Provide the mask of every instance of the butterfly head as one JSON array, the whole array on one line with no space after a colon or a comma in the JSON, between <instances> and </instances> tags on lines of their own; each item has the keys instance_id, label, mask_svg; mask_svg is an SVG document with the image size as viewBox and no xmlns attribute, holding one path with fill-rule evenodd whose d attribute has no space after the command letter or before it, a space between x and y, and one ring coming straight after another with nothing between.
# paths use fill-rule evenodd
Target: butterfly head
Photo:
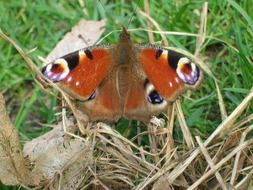
<instances>
[{"instance_id":1,"label":"butterfly head","mask_svg":"<svg viewBox=\"0 0 253 190\"><path fill-rule=\"evenodd\" d=\"M126 28L124 27L123 26L119 39L120 42L129 41L130 41L130 34L128 33Z\"/></svg>"}]
</instances>

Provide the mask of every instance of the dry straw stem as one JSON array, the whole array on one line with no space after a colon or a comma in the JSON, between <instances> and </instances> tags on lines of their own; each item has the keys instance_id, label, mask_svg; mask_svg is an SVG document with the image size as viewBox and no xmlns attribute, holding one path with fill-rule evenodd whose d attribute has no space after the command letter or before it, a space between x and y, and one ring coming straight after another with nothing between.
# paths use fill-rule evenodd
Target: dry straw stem
<instances>
[{"instance_id":1,"label":"dry straw stem","mask_svg":"<svg viewBox=\"0 0 253 190\"><path fill-rule=\"evenodd\" d=\"M149 5L149 1L148 0L144 0L144 9L147 16L150 17ZM154 43L155 42L154 38L154 34L152 32L148 32L149 39L150 43ZM152 27L152 23L149 19L147 22L148 26L148 29L151 29Z\"/></svg>"},{"instance_id":2,"label":"dry straw stem","mask_svg":"<svg viewBox=\"0 0 253 190\"><path fill-rule=\"evenodd\" d=\"M166 47L167 45L168 47L168 43L169 44L165 35L164 36L162 30L157 22L146 13L140 10L139 9L139 13L143 16L147 18L150 23L152 23L155 28L157 28L158 32L161 36L162 37L162 41ZM155 32L149 30L149 29L145 31L149 32L147 33L151 32L153 33ZM131 31L135 31L133 30L128 30Z\"/></svg>"},{"instance_id":3,"label":"dry straw stem","mask_svg":"<svg viewBox=\"0 0 253 190\"><path fill-rule=\"evenodd\" d=\"M189 149L193 149L195 147L193 139L189 129L186 123L184 115L182 110L180 101L178 100L177 99L175 103L176 105L177 114L180 126L181 129L184 137L184 141L185 140L187 145Z\"/></svg>"},{"instance_id":4,"label":"dry straw stem","mask_svg":"<svg viewBox=\"0 0 253 190\"><path fill-rule=\"evenodd\" d=\"M207 140L203 143L198 139L199 146L194 149L194 140L188 130L180 104L174 104L169 115L172 121L168 122L168 128L164 128L164 123L160 120L153 119L149 126L149 133L145 132L139 134L131 140L127 139L111 127L103 123L87 123L84 115L78 111L70 98L55 85L51 84L53 88L55 88L61 92L65 100L74 114L75 120L67 117L65 108L62 111L62 122L55 126L53 130L46 134L26 144L24 152L28 159L33 165L30 175L37 174L37 181L26 182L27 186L34 184L41 184L49 189L78 189L83 188L92 189L101 187L101 189L151 189L158 190L165 186L169 189L176 187L194 189L203 184L208 184L209 180L217 176L219 183L216 183L225 189L227 181L236 187L242 187L250 178L253 173L243 174L253 168L241 164L243 157L247 152L248 146L252 146L253 139L245 140L252 127L247 130L239 129L242 134L240 142L234 142L232 146L225 146L223 141L226 134L231 135L239 127L244 126L253 120L252 114L248 116L236 123L238 118L251 102L253 98L253 88L249 94L233 112L228 117L223 113L224 120ZM176 110L180 125L184 134L184 138L188 148L180 148L180 146L176 146L172 138L172 127L174 124L174 113ZM140 147L136 145L136 139L149 135L149 144L144 147ZM206 24L201 24L199 35L201 40L198 41L199 53L203 42L203 36L206 36L204 28ZM207 65L192 56L194 61L196 59L206 73L215 79ZM234 169L225 174L223 169L226 165ZM2 37L17 47L13 41L1 34ZM19 52L24 54L22 56L26 57L25 53L19 47ZM239 181L237 176L244 176L243 180ZM195 167L197 163L201 163L202 167ZM25 183L22 179L15 183ZM78 124L82 134L79 133L77 126ZM202 160L201 152L206 157ZM223 98L217 87L218 94ZM206 23L205 18L201 22ZM218 148L218 154L214 154ZM30 68L36 67L33 64ZM206 7L202 10L206 12ZM222 104L220 110L224 104L221 100ZM62 107L66 107L64 102Z\"/></svg>"},{"instance_id":5,"label":"dry straw stem","mask_svg":"<svg viewBox=\"0 0 253 190\"><path fill-rule=\"evenodd\" d=\"M239 151L241 151L250 146L253 144L253 139L251 139L246 141L245 141L235 148L234 148L232 152L231 152L219 162L215 165L207 172L201 177L192 185L187 189L189 190L193 190L195 189L209 177L213 174L227 162Z\"/></svg>"},{"instance_id":6,"label":"dry straw stem","mask_svg":"<svg viewBox=\"0 0 253 190\"><path fill-rule=\"evenodd\" d=\"M196 46L194 56L198 56L200 52L202 46L205 41L206 37L206 27L208 15L208 2L205 2L203 5L201 15L200 26L197 39L196 42ZM224 101L222 96L221 93L220 89L218 85L217 80L213 75L210 75L214 80L217 92L219 105L221 114L222 121L223 120L227 117L227 113L225 107ZM207 73L209 72L210 73L212 72L207 71L206 67L207 68L206 64L201 64L205 66L204 69Z\"/></svg>"},{"instance_id":7,"label":"dry straw stem","mask_svg":"<svg viewBox=\"0 0 253 190\"><path fill-rule=\"evenodd\" d=\"M201 50L201 48L204 42L205 42L206 36L206 29L208 14L208 2L205 2L203 5L200 19L200 25L198 35L196 42L196 46L194 56L198 56ZM221 93L220 89L217 82L217 79L213 76L217 92L219 105L221 114L222 121L223 120L227 117L227 113L225 107L224 101L222 96ZM206 66L204 67L207 68L206 64L201 64ZM207 69L204 70L207 71Z\"/></svg>"},{"instance_id":8,"label":"dry straw stem","mask_svg":"<svg viewBox=\"0 0 253 190\"><path fill-rule=\"evenodd\" d=\"M205 157L205 158L209 165L211 169L214 169L214 165L215 166L209 154L208 153L208 152L202 142L201 138L198 136L197 135L196 139L200 148L200 149L202 153ZM216 170L215 175L217 179L220 184L220 185L223 190L227 190L227 188L224 181L223 180L221 174L217 171Z\"/></svg>"},{"instance_id":9,"label":"dry straw stem","mask_svg":"<svg viewBox=\"0 0 253 190\"><path fill-rule=\"evenodd\" d=\"M253 98L253 87L250 92L244 99L230 115L224 120L210 136L204 143L204 146L207 147L214 139L218 137L222 138L224 135L228 133L228 129L232 128L234 123L237 119L248 106L252 100ZM200 149L198 148L191 153L191 156L182 162L178 164L178 166L168 175L168 179L171 183L172 182L185 170L198 155L200 153Z\"/></svg>"},{"instance_id":10,"label":"dry straw stem","mask_svg":"<svg viewBox=\"0 0 253 190\"><path fill-rule=\"evenodd\" d=\"M234 185L236 178L237 176L238 178L238 173L240 161L241 153L242 155L242 150L240 150L236 155L234 164L231 177L230 182L231 185ZM240 141L240 145L241 144L245 141L246 137L253 129L253 125L252 125L246 129L242 134Z\"/></svg>"},{"instance_id":11,"label":"dry straw stem","mask_svg":"<svg viewBox=\"0 0 253 190\"><path fill-rule=\"evenodd\" d=\"M194 55L197 56L199 55L200 51L202 46L205 41L206 37L206 26L207 22L208 8L208 2L205 2L203 5L201 14L200 19L201 19L200 22L199 30L198 35L196 42L196 46Z\"/></svg>"},{"instance_id":12,"label":"dry straw stem","mask_svg":"<svg viewBox=\"0 0 253 190\"><path fill-rule=\"evenodd\" d=\"M11 44L12 44L22 57L29 68L32 72L36 74L36 76L38 76L42 78L43 78L43 76L39 69L38 68L33 62L27 55L19 46L16 42L6 35L1 29L0 27L0 37Z\"/></svg>"}]
</instances>

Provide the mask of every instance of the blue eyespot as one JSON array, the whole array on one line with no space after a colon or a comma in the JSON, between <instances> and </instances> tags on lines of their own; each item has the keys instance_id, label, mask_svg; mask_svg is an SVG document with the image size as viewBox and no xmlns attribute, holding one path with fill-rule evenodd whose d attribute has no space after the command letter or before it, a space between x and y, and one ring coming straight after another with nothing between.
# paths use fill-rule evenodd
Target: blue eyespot
<instances>
[{"instance_id":1,"label":"blue eyespot","mask_svg":"<svg viewBox=\"0 0 253 190\"><path fill-rule=\"evenodd\" d=\"M163 102L163 98L160 96L156 90L152 90L148 96L148 101L152 104L161 104Z\"/></svg>"},{"instance_id":2,"label":"blue eyespot","mask_svg":"<svg viewBox=\"0 0 253 190\"><path fill-rule=\"evenodd\" d=\"M89 100L93 100L96 96L96 91L94 91L88 99Z\"/></svg>"}]
</instances>

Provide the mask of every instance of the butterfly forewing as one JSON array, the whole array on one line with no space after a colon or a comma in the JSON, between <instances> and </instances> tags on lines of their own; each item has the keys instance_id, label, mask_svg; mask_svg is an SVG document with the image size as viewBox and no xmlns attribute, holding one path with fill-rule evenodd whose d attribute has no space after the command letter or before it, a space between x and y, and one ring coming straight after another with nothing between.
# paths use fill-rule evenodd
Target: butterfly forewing
<instances>
[{"instance_id":1,"label":"butterfly forewing","mask_svg":"<svg viewBox=\"0 0 253 190\"><path fill-rule=\"evenodd\" d=\"M105 78L109 71L112 67L112 57L111 48L106 46L96 46L74 52L70 54L64 56L60 58L49 64L42 69L43 74L49 79L57 83L68 93L76 98L76 99L85 100L89 99L95 92L101 81Z\"/></svg>"},{"instance_id":2,"label":"butterfly forewing","mask_svg":"<svg viewBox=\"0 0 253 190\"><path fill-rule=\"evenodd\" d=\"M163 98L168 101L174 101L177 97L181 93L188 88L195 88L199 83L201 75L199 68L195 64L191 62L191 60L184 55L180 53L171 50L165 49L155 46L138 46L140 49L138 59L139 57L139 62L147 76L147 79L153 84L155 89L159 94Z\"/></svg>"}]
</instances>

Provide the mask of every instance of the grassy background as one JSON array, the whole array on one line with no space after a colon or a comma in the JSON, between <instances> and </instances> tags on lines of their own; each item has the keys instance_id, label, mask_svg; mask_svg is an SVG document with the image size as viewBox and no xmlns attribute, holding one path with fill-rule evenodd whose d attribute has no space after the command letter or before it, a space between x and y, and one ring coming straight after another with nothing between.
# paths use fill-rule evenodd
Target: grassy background
<instances>
[{"instance_id":1,"label":"grassy background","mask_svg":"<svg viewBox=\"0 0 253 190\"><path fill-rule=\"evenodd\" d=\"M136 12L135 8L143 10L144 5L142 1L123 0L119 1L100 1L85 0L83 9L77 1L49 1L45 0L37 1L27 0L17 1L12 0L8 1L0 1L0 28L17 42L40 67L42 65L37 56L46 56L66 32L82 18L98 20L107 18L106 33L117 29L129 22L131 16L134 15L129 28L147 28L146 19ZM225 108L230 114L246 95L253 84L253 23L252 0L244 0L237 4L234 0L220 1L209 2L207 29L207 35L216 37L231 44L239 50L239 53L219 41L207 39L202 49L201 54L218 80L225 103ZM45 133L49 129L40 123L51 124L59 120L55 114L59 109L56 98L45 94L34 81L34 76L27 68L24 62L12 46L0 39L0 79L1 83L0 90L5 96L8 111L15 126L19 131L23 142ZM182 98L182 104L187 123L193 133L200 133L204 136L208 136L221 121L215 83L210 77L206 76L204 81L200 88L194 93L187 93L187 98ZM187 0L183 1L171 0L150 1L150 15L160 26L165 31L172 31L197 33L200 20L200 13L204 0ZM195 49L196 38L184 36L167 36L171 46L181 48L193 53ZM147 32L132 32L132 40L137 43L148 43ZM118 38L118 33L114 33L106 39L106 42L115 43ZM161 41L160 35L155 35L155 41ZM1 185L0 189L15 189L15 187L11 188ZM248 108L248 113L253 112L253 106ZM180 136L180 132L176 131L175 136ZM119 126L124 126L125 122L120 122ZM123 127L122 132L126 132Z\"/></svg>"}]
</instances>

